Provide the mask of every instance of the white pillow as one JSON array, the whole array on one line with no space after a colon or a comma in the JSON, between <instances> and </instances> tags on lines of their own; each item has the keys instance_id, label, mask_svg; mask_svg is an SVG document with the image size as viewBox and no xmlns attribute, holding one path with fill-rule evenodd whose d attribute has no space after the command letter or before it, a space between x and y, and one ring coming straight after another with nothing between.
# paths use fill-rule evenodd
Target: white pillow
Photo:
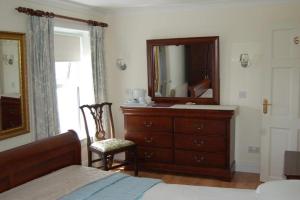
<instances>
[{"instance_id":1,"label":"white pillow","mask_svg":"<svg viewBox=\"0 0 300 200\"><path fill-rule=\"evenodd\" d=\"M280 181L272 181L261 184L256 190L258 200L300 200L300 180L282 180Z\"/></svg>"}]
</instances>

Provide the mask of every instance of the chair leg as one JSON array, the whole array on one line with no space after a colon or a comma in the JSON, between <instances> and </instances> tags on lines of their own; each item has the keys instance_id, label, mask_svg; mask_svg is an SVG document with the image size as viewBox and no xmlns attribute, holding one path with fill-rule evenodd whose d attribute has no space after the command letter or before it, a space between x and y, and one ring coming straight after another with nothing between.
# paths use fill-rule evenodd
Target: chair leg
<instances>
[{"instance_id":1,"label":"chair leg","mask_svg":"<svg viewBox=\"0 0 300 200\"><path fill-rule=\"evenodd\" d=\"M114 159L114 155L110 155L108 161L108 168L111 168L113 165Z\"/></svg>"},{"instance_id":2,"label":"chair leg","mask_svg":"<svg viewBox=\"0 0 300 200\"><path fill-rule=\"evenodd\" d=\"M135 147L134 150L134 176L138 176L138 156L137 147Z\"/></svg>"},{"instance_id":3,"label":"chair leg","mask_svg":"<svg viewBox=\"0 0 300 200\"><path fill-rule=\"evenodd\" d=\"M92 153L89 149L88 152L88 167L92 167Z\"/></svg>"},{"instance_id":4,"label":"chair leg","mask_svg":"<svg viewBox=\"0 0 300 200\"><path fill-rule=\"evenodd\" d=\"M102 154L103 164L105 172L106 171L108 171L107 160L107 155L106 154Z\"/></svg>"}]
</instances>

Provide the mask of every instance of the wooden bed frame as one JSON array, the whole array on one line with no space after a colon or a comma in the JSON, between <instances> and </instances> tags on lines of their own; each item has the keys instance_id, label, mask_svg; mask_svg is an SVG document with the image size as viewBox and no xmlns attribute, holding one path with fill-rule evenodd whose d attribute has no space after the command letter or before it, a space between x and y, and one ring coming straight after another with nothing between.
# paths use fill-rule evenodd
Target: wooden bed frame
<instances>
[{"instance_id":1,"label":"wooden bed frame","mask_svg":"<svg viewBox=\"0 0 300 200\"><path fill-rule=\"evenodd\" d=\"M28 144L6 151L0 152L0 192L5 191L29 181L42 176L59 169L71 165L81 165L81 145L77 135L75 131L70 130L66 133L62 134L56 136L41 140Z\"/></svg>"},{"instance_id":2,"label":"wooden bed frame","mask_svg":"<svg viewBox=\"0 0 300 200\"><path fill-rule=\"evenodd\" d=\"M207 79L202 80L199 84L198 84L191 86L188 87L189 92L191 97L196 98L196 97L200 97L203 94L210 88L211 88L211 81Z\"/></svg>"}]
</instances>

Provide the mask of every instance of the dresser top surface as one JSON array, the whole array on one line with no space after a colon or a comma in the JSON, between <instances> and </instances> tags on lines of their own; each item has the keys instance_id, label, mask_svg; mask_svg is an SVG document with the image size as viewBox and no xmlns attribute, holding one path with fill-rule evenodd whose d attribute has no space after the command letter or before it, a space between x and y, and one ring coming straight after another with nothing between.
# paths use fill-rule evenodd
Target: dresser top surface
<instances>
[{"instance_id":1,"label":"dresser top surface","mask_svg":"<svg viewBox=\"0 0 300 200\"><path fill-rule=\"evenodd\" d=\"M156 104L152 105L136 104L124 104L120 107L129 108L133 107L144 108L158 108L179 109L190 109L209 110L219 110L236 111L238 108L238 106L228 105L198 105L180 104L171 105L169 104Z\"/></svg>"}]
</instances>

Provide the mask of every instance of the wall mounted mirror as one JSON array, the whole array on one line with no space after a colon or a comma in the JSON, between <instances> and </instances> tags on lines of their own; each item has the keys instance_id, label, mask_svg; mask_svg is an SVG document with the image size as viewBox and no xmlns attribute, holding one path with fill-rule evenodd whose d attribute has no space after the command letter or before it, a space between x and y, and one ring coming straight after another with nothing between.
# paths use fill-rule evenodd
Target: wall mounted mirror
<instances>
[{"instance_id":1,"label":"wall mounted mirror","mask_svg":"<svg viewBox=\"0 0 300 200\"><path fill-rule=\"evenodd\" d=\"M219 36L212 36L210 37L180 38L170 39L163 39L147 40L148 77L148 92L153 101L160 103L183 103L192 102L198 104L219 104Z\"/></svg>"},{"instance_id":2,"label":"wall mounted mirror","mask_svg":"<svg viewBox=\"0 0 300 200\"><path fill-rule=\"evenodd\" d=\"M25 33L0 32L0 139L4 139L29 132L29 122L27 84L27 78L25 46Z\"/></svg>"}]
</instances>

